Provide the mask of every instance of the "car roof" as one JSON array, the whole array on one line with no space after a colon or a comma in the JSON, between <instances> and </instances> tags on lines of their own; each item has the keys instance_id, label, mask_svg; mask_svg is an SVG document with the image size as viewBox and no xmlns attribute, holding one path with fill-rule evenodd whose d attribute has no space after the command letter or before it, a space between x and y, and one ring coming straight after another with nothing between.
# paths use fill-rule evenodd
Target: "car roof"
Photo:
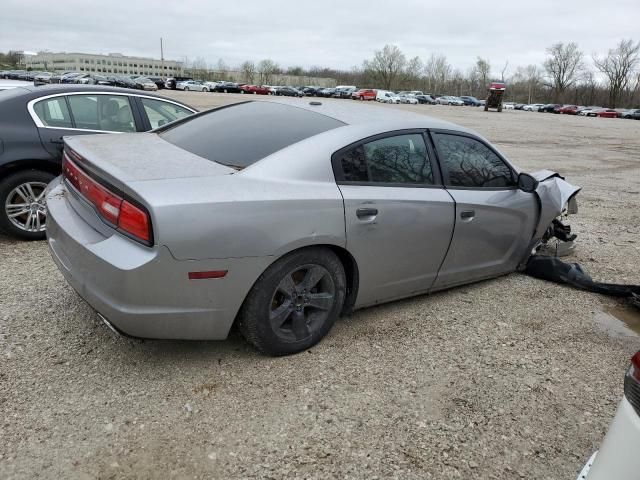
<instances>
[{"instance_id":1,"label":"car roof","mask_svg":"<svg viewBox=\"0 0 640 480\"><path fill-rule=\"evenodd\" d=\"M164 97L145 91L125 88L95 85L69 84L57 84L40 86L36 86L29 84L10 89L12 92L12 99L22 94L30 100L45 96L75 92L89 93L94 92L110 92L131 95L136 95L157 98L182 105L194 111L198 110L183 102Z\"/></svg>"},{"instance_id":2,"label":"car roof","mask_svg":"<svg viewBox=\"0 0 640 480\"><path fill-rule=\"evenodd\" d=\"M425 115L396 108L373 105L363 105L359 103L340 101L311 101L286 97L277 99L261 100L276 103L285 104L328 116L349 125L384 124L397 125L397 129L410 128L427 128L457 130L475 134L477 133L464 127Z\"/></svg>"}]
</instances>

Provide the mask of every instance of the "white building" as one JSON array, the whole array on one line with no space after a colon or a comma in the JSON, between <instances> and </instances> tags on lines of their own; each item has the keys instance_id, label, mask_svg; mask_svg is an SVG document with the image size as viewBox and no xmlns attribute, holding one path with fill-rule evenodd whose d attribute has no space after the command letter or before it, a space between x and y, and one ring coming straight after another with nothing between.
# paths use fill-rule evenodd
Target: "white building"
<instances>
[{"instance_id":1,"label":"white building","mask_svg":"<svg viewBox=\"0 0 640 480\"><path fill-rule=\"evenodd\" d=\"M167 77L176 75L182 72L182 62L166 60L163 61L149 58L124 56L118 53L111 53L107 55L76 53L58 53L40 52L35 55L25 55L24 60L25 67L37 71L46 71L55 72L72 71L105 74L116 74Z\"/></svg>"}]
</instances>

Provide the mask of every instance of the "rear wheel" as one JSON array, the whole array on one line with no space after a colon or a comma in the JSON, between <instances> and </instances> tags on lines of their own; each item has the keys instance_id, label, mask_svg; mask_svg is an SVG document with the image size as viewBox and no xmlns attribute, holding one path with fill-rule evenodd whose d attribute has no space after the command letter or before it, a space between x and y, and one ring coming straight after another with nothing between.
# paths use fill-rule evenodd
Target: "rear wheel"
<instances>
[{"instance_id":1,"label":"rear wheel","mask_svg":"<svg viewBox=\"0 0 640 480\"><path fill-rule=\"evenodd\" d=\"M27 170L17 172L0 181L0 230L19 238L27 240L40 240L45 238L45 230L47 213L44 192L47 185L55 176L48 172L37 170Z\"/></svg>"},{"instance_id":2,"label":"rear wheel","mask_svg":"<svg viewBox=\"0 0 640 480\"><path fill-rule=\"evenodd\" d=\"M344 269L340 261L334 253L327 249L314 247L297 251L282 258L267 269L258 279L246 299L239 314L239 327L244 337L260 351L269 355L278 356L296 353L312 347L327 334L339 315L345 299L346 283Z\"/></svg>"}]
</instances>

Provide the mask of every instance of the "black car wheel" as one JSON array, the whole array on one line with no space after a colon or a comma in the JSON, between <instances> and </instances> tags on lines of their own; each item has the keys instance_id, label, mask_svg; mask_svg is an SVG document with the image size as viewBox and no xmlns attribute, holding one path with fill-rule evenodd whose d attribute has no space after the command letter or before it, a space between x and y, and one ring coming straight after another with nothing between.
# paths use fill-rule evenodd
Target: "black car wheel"
<instances>
[{"instance_id":1,"label":"black car wheel","mask_svg":"<svg viewBox=\"0 0 640 480\"><path fill-rule=\"evenodd\" d=\"M344 303L346 288L345 272L341 262L333 252L325 248L312 247L294 252L282 258L269 267L258 279L245 300L238 317L240 330L246 339L260 351L269 355L278 356L296 353L309 348L322 339L330 330L340 313Z\"/></svg>"},{"instance_id":2,"label":"black car wheel","mask_svg":"<svg viewBox=\"0 0 640 480\"><path fill-rule=\"evenodd\" d=\"M45 230L47 213L44 193L47 185L56 176L47 172L36 170L25 170L9 175L0 182L0 230L19 238L27 240L40 240L45 238Z\"/></svg>"}]
</instances>

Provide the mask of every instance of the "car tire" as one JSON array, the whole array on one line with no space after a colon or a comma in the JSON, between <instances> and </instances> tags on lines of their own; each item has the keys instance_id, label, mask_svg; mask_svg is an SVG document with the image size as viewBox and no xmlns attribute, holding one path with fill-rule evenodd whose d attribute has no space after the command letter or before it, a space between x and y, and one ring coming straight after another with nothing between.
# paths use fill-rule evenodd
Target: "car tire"
<instances>
[{"instance_id":1,"label":"car tire","mask_svg":"<svg viewBox=\"0 0 640 480\"><path fill-rule=\"evenodd\" d=\"M46 210L43 193L45 186L54 179L56 175L40 170L22 170L7 176L0 181L0 231L24 240L41 240L45 238L44 224L46 223ZM22 191L32 191L40 199L33 198L33 202L42 206L34 211L25 211L27 218L23 216L17 217L13 220L8 216L12 213L16 213L16 206L22 203L28 203L20 201L20 196L17 192L18 187L30 185L31 189ZM29 216L34 221L39 220L41 228L34 230L38 226L34 224L32 232L17 225L21 224L25 227L33 223L28 220ZM31 215L35 212L35 217Z\"/></svg>"},{"instance_id":2,"label":"car tire","mask_svg":"<svg viewBox=\"0 0 640 480\"><path fill-rule=\"evenodd\" d=\"M343 265L335 254L329 249L320 247L310 247L293 252L281 258L271 265L258 279L244 301L238 316L238 325L242 335L259 351L270 356L279 356L297 353L307 349L319 342L330 330L341 312L346 294L346 279Z\"/></svg>"}]
</instances>

